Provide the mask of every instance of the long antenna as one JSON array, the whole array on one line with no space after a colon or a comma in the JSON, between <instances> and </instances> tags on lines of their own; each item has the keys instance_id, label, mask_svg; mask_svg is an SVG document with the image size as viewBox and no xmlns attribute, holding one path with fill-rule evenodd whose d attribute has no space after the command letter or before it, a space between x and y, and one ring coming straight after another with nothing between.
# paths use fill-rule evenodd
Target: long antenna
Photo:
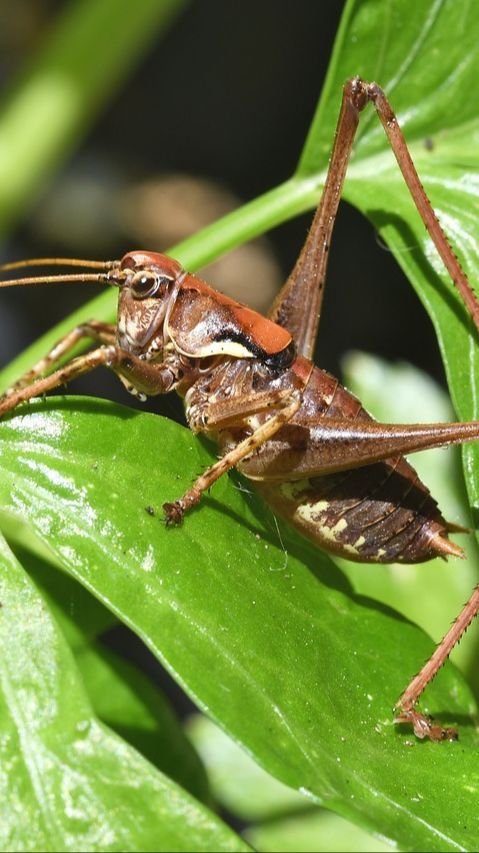
<instances>
[{"instance_id":1,"label":"long antenna","mask_svg":"<svg viewBox=\"0 0 479 853\"><path fill-rule=\"evenodd\" d=\"M74 282L90 282L115 286L119 286L119 281L110 276L111 271L119 268L119 261L108 261L86 260L71 258L38 258L0 264L0 273L29 267L66 266L103 270L98 273L61 273L52 275L32 276L10 279L0 280L0 288L21 285L44 284Z\"/></svg>"},{"instance_id":2,"label":"long antenna","mask_svg":"<svg viewBox=\"0 0 479 853\"><path fill-rule=\"evenodd\" d=\"M105 284L113 286L119 286L119 281L115 281L106 273L90 274L75 274L43 276L18 278L14 279L0 280L0 288L21 285L43 284L73 282L92 282L101 284Z\"/></svg>"},{"instance_id":3,"label":"long antenna","mask_svg":"<svg viewBox=\"0 0 479 853\"><path fill-rule=\"evenodd\" d=\"M4 272L26 267L43 266L78 266L97 269L108 270L115 266L119 262L113 261L85 260L69 258L38 258L36 259L31 259L0 264L0 272Z\"/></svg>"}]
</instances>

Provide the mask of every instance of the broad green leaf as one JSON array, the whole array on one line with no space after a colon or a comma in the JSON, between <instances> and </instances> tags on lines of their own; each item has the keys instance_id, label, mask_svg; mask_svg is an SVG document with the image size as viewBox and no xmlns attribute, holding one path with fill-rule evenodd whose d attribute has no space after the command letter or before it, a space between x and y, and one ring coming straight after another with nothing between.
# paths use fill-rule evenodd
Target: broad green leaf
<instances>
[{"instance_id":1,"label":"broad green leaf","mask_svg":"<svg viewBox=\"0 0 479 853\"><path fill-rule=\"evenodd\" d=\"M248 828L245 832L245 836L255 849L261 853L308 853L345 853L387 853L397 848L375 837L340 817L324 810L315 810L303 815L297 815Z\"/></svg>"},{"instance_id":2,"label":"broad green leaf","mask_svg":"<svg viewBox=\"0 0 479 853\"><path fill-rule=\"evenodd\" d=\"M357 564L340 561L357 592L369 595L394 607L425 629L436 641L440 640L449 625L459 612L479 579L479 557L474 537L461 534L452 538L465 549L466 557L464 561L446 561L439 559L418 566L394 565L382 567L380 571ZM453 419L450 402L444 391L429 377L410 365L401 363L391 364L364 353L352 353L344 361L346 384L362 401L365 406L378 420L398 422L447 421ZM443 513L449 521L468 527L471 523L457 447L413 454L410 460L437 500ZM466 639L453 651L453 659L465 669L474 672L477 668L479 625L477 621L469 628Z\"/></svg>"},{"instance_id":3,"label":"broad green leaf","mask_svg":"<svg viewBox=\"0 0 479 853\"><path fill-rule=\"evenodd\" d=\"M185 735L181 726L163 695L143 673L109 650L97 644L93 647L85 647L77 652L76 661L82 675L93 708L98 718L122 737L164 773L199 799L209 804L211 800L206 773L197 753Z\"/></svg>"},{"instance_id":4,"label":"broad green leaf","mask_svg":"<svg viewBox=\"0 0 479 853\"><path fill-rule=\"evenodd\" d=\"M187 721L186 732L200 755L208 773L215 798L228 812L248 822L261 821L312 808L312 803L296 791L287 787L269 774L216 725L204 715L196 714Z\"/></svg>"},{"instance_id":5,"label":"broad green leaf","mask_svg":"<svg viewBox=\"0 0 479 853\"><path fill-rule=\"evenodd\" d=\"M51 562L26 548L38 544L30 537L24 537L25 548L11 543L12 525L4 524L8 529L8 538L16 557L33 580L71 648L75 651L84 647L117 622L113 614L83 587L74 581L71 576L62 571L55 570L55 561Z\"/></svg>"},{"instance_id":6,"label":"broad green leaf","mask_svg":"<svg viewBox=\"0 0 479 853\"><path fill-rule=\"evenodd\" d=\"M468 2L448 0L397 0L393 5L372 0L351 0L345 6L323 90L298 167L299 174L315 174L329 154L337 117L340 98L338 92L346 80L355 76L379 83L391 101L402 128L425 158L435 168L436 161L458 163L458 150L461 165L475 165L478 156L474 143L474 135L477 131L478 110L475 99L468 96L467 86L474 85L478 59L475 51L478 22L473 6ZM368 107L359 124L356 147L356 160L374 163L373 158L387 150L384 132L372 109ZM439 150L424 145L425 140L436 142L436 133L440 133Z\"/></svg>"},{"instance_id":7,"label":"broad green leaf","mask_svg":"<svg viewBox=\"0 0 479 853\"><path fill-rule=\"evenodd\" d=\"M211 457L189 432L165 420L94 400L40 402L0 424L0 511L27 517L36 535L48 545L65 567L140 635L196 701L277 778L349 818L410 848L436 850L471 849L479 832L477 752L479 740L469 715L476 713L471 694L451 664L445 666L427 693L422 707L435 715L444 714L461 725L461 744L413 744L409 733L398 733L392 724L391 706L420 663L431 653L434 644L415 626L400 620L383 606L347 595L332 561L276 524L253 495L245 503L243 491L225 478L180 529L169 530L146 510L178 495ZM452 778L454 783L454 810L450 809Z\"/></svg>"},{"instance_id":8,"label":"broad green leaf","mask_svg":"<svg viewBox=\"0 0 479 853\"><path fill-rule=\"evenodd\" d=\"M186 730L202 757L210 777L213 791L218 801L230 813L252 823L243 833L254 848L260 851L364 851L391 851L391 846L373 838L370 834L338 816L314 806L312 802L279 782L268 774L227 735L205 716L198 714L188 719Z\"/></svg>"},{"instance_id":9,"label":"broad green leaf","mask_svg":"<svg viewBox=\"0 0 479 853\"><path fill-rule=\"evenodd\" d=\"M0 546L0 647L0 682L2 770L0 777L0 848L8 851L79 850L97 851L144 850L245 850L245 845L229 829L180 788L160 773L132 748L97 721L93 714L68 647L35 588L2 539Z\"/></svg>"}]
</instances>

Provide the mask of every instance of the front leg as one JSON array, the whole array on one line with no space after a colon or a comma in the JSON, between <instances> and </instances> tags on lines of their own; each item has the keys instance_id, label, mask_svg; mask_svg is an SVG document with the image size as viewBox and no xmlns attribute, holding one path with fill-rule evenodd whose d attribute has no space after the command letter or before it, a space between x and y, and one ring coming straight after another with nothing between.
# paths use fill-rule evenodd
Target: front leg
<instances>
[{"instance_id":1,"label":"front leg","mask_svg":"<svg viewBox=\"0 0 479 853\"><path fill-rule=\"evenodd\" d=\"M20 390L29 386L51 371L63 359L71 353L74 348L81 340L88 338L101 344L110 345L115 345L116 339L116 331L113 325L92 320L78 325L58 341L46 355L4 392L3 398L10 397Z\"/></svg>"},{"instance_id":2,"label":"front leg","mask_svg":"<svg viewBox=\"0 0 479 853\"><path fill-rule=\"evenodd\" d=\"M22 403L55 389L100 366L104 366L113 370L126 385L134 388L139 395L154 395L168 392L175 380L174 374L166 364L152 364L141 360L135 356L126 352L114 344L105 345L70 360L64 366L44 377L36 378L28 383L22 380L0 398L0 417L13 410Z\"/></svg>"},{"instance_id":3,"label":"front leg","mask_svg":"<svg viewBox=\"0 0 479 853\"><path fill-rule=\"evenodd\" d=\"M190 489L179 499L170 503L164 503L163 507L167 524L171 526L180 524L185 513L199 502L203 492L210 488L222 475L267 441L296 414L301 404L301 391L293 391L280 405L285 407L267 420L248 437L242 441L217 462L211 466L198 478Z\"/></svg>"},{"instance_id":4,"label":"front leg","mask_svg":"<svg viewBox=\"0 0 479 853\"><path fill-rule=\"evenodd\" d=\"M119 351L114 345L107 345L91 351L68 362L65 366L45 377L37 379L24 387L20 387L3 396L0 400L0 417L15 409L20 404L65 384L101 365L112 367L119 359Z\"/></svg>"}]
</instances>

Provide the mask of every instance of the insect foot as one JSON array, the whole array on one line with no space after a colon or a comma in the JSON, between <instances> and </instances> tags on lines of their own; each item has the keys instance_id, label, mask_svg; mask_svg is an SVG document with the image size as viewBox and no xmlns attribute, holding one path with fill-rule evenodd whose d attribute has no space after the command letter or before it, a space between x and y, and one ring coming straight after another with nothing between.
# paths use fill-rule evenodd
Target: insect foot
<instances>
[{"instance_id":1,"label":"insect foot","mask_svg":"<svg viewBox=\"0 0 479 853\"><path fill-rule=\"evenodd\" d=\"M167 526L177 526L182 523L185 513L198 504L201 499L204 488L199 488L197 484L205 479L205 475L202 475L190 489L179 499L173 502L167 502L162 505ZM216 466L212 466L214 469Z\"/></svg>"},{"instance_id":2,"label":"insect foot","mask_svg":"<svg viewBox=\"0 0 479 853\"><path fill-rule=\"evenodd\" d=\"M185 508L181 499L173 502L165 502L162 506L167 527L172 527L181 525L185 512Z\"/></svg>"},{"instance_id":3,"label":"insect foot","mask_svg":"<svg viewBox=\"0 0 479 853\"><path fill-rule=\"evenodd\" d=\"M409 709L400 713L394 720L394 724L407 724L412 725L414 733L417 738L422 740L427 738L434 742L439 742L445 740L454 741L458 739L458 732L453 728L444 728L438 724L433 722L431 718L413 709Z\"/></svg>"}]
</instances>

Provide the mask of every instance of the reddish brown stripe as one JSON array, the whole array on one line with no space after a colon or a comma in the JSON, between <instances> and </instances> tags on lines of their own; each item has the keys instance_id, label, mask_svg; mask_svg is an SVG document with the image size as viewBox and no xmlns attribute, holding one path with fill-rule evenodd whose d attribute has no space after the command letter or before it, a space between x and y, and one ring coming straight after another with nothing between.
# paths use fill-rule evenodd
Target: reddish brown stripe
<instances>
[{"instance_id":1,"label":"reddish brown stripe","mask_svg":"<svg viewBox=\"0 0 479 853\"><path fill-rule=\"evenodd\" d=\"M204 282L195 276L188 275L182 284L182 290L193 290L213 297L216 302L229 308L234 315L239 326L244 333L253 340L256 345L269 355L273 355L280 352L292 343L292 338L289 332L246 306L217 291L213 290Z\"/></svg>"}]
</instances>

